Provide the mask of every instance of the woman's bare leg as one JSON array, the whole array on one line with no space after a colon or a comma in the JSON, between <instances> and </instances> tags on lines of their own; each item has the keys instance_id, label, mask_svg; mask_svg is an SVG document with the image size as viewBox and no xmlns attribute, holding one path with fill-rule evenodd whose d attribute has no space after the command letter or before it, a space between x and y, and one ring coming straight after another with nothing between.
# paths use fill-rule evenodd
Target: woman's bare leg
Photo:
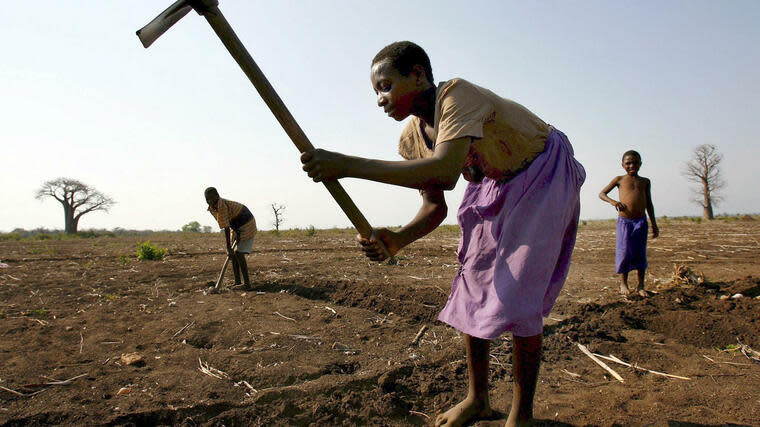
<instances>
[{"instance_id":1,"label":"woman's bare leg","mask_svg":"<svg viewBox=\"0 0 760 427\"><path fill-rule=\"evenodd\" d=\"M532 425L533 413L533 402L540 365L542 349L542 334L530 337L520 337L513 335L513 367L514 387L512 405L506 425L507 427Z\"/></svg>"},{"instance_id":2,"label":"woman's bare leg","mask_svg":"<svg viewBox=\"0 0 760 427\"><path fill-rule=\"evenodd\" d=\"M460 426L473 419L488 417L492 414L488 393L488 364L490 341L470 336L465 334L466 353L469 379L468 384L468 396L463 401L437 417L435 426L442 426L451 427Z\"/></svg>"}]
</instances>

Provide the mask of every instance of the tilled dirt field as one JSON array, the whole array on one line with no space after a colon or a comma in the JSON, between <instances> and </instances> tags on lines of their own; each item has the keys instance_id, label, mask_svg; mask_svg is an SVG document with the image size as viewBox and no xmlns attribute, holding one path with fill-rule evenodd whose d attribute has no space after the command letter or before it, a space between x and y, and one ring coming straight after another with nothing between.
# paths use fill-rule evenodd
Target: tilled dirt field
<instances>
[{"instance_id":1,"label":"tilled dirt field","mask_svg":"<svg viewBox=\"0 0 760 427\"><path fill-rule=\"evenodd\" d=\"M395 266L365 262L351 232L317 231L316 235L279 236L261 232L249 261L254 290L208 293L223 263L222 238L217 234L152 235L152 242L170 250L164 261L138 261L134 256L139 237L7 242L0 243L0 259L9 265L0 272L0 426L70 425L295 426L369 425L384 426L429 425L438 413L462 399L467 391L463 339L452 329L435 320L448 295L451 279L457 271L456 250L459 233L440 231L406 249ZM705 223L661 221L662 237L650 242L648 289L658 292L649 298L621 298L614 269L614 222L591 222L581 227L570 276L545 327L544 357L534 410L541 426L622 425L689 426L760 425L760 367L735 348L739 342L760 351L760 221L745 220ZM511 338L506 335L493 343L491 353L492 404L497 411L495 419L478 421L476 426L500 426L511 402ZM614 356L636 366L690 379L665 377L606 361L625 381L619 382L579 350L578 342L598 354ZM702 286L673 285L674 264L687 266L707 277ZM138 352L143 361L129 366L120 356ZM416 344L411 343L423 325L428 327ZM740 293L744 297L722 299Z\"/></svg>"}]
</instances>

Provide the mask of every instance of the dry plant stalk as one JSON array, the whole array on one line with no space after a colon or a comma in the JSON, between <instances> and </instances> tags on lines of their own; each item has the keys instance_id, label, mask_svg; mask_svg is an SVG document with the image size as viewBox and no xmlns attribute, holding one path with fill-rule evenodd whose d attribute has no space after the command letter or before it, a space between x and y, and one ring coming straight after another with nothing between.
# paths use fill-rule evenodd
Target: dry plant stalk
<instances>
[{"instance_id":1,"label":"dry plant stalk","mask_svg":"<svg viewBox=\"0 0 760 427\"><path fill-rule=\"evenodd\" d=\"M427 325L423 325L415 336L411 343L413 346L418 344L420 340L424 335L428 327Z\"/></svg>"},{"instance_id":2,"label":"dry plant stalk","mask_svg":"<svg viewBox=\"0 0 760 427\"><path fill-rule=\"evenodd\" d=\"M691 378L675 375L665 373L644 368L640 367L635 364L631 364L627 363L612 355L604 356L600 354L594 353L595 356L629 367L633 369L649 372L653 374L673 378L685 380L691 380Z\"/></svg>"},{"instance_id":3,"label":"dry plant stalk","mask_svg":"<svg viewBox=\"0 0 760 427\"><path fill-rule=\"evenodd\" d=\"M219 379L228 379L230 378L228 374L222 371L212 367L206 363L202 362L199 356L199 370L206 375Z\"/></svg>"},{"instance_id":4,"label":"dry plant stalk","mask_svg":"<svg viewBox=\"0 0 760 427\"><path fill-rule=\"evenodd\" d=\"M172 337L173 338L177 336L187 329L193 325L194 325L195 321L192 321L176 332Z\"/></svg>"},{"instance_id":5,"label":"dry plant stalk","mask_svg":"<svg viewBox=\"0 0 760 427\"><path fill-rule=\"evenodd\" d=\"M683 265L674 264L674 275L672 279L673 283L681 285L696 286L704 283L705 279L703 274L694 272L689 266Z\"/></svg>"},{"instance_id":6,"label":"dry plant stalk","mask_svg":"<svg viewBox=\"0 0 760 427\"><path fill-rule=\"evenodd\" d=\"M355 349L354 349L344 344L337 342L335 342L331 347L332 350L343 352L345 354L359 354L361 350Z\"/></svg>"},{"instance_id":7,"label":"dry plant stalk","mask_svg":"<svg viewBox=\"0 0 760 427\"><path fill-rule=\"evenodd\" d=\"M50 381L43 384L44 385L67 385L71 384L73 380L83 377L87 375L87 373L84 373L68 379L64 380L56 380L56 379L45 376L40 376L43 378L50 380Z\"/></svg>"},{"instance_id":8,"label":"dry plant stalk","mask_svg":"<svg viewBox=\"0 0 760 427\"><path fill-rule=\"evenodd\" d=\"M63 386L71 384L75 380L82 377L87 375L87 372L65 380L59 380L45 376L40 376L43 378L50 380L50 381L44 383L26 384L22 387L29 388L41 388L40 390L32 391L34 392L25 393L1 386L0 385L0 389L4 390L15 395L26 397L30 397L42 392L46 390L49 386L59 385Z\"/></svg>"},{"instance_id":9,"label":"dry plant stalk","mask_svg":"<svg viewBox=\"0 0 760 427\"><path fill-rule=\"evenodd\" d=\"M0 385L0 389L22 397L30 397L40 393L46 390L48 388L44 388L40 390L30 393L23 393L1 386Z\"/></svg>"},{"instance_id":10,"label":"dry plant stalk","mask_svg":"<svg viewBox=\"0 0 760 427\"><path fill-rule=\"evenodd\" d=\"M753 349L747 345L742 343L737 339L738 345L739 343L741 353L745 355L749 359L756 363L760 363L760 352Z\"/></svg>"},{"instance_id":11,"label":"dry plant stalk","mask_svg":"<svg viewBox=\"0 0 760 427\"><path fill-rule=\"evenodd\" d=\"M615 378L623 384L624 380L620 375L590 352L587 347L577 342L577 345L581 351L594 361L596 363L611 374Z\"/></svg>"},{"instance_id":12,"label":"dry plant stalk","mask_svg":"<svg viewBox=\"0 0 760 427\"><path fill-rule=\"evenodd\" d=\"M245 385L248 390L252 393L259 393L259 391L251 386L247 381L243 380L240 381L235 383L234 382L234 386L238 387L242 384ZM247 397L251 395L247 393Z\"/></svg>"},{"instance_id":13,"label":"dry plant stalk","mask_svg":"<svg viewBox=\"0 0 760 427\"><path fill-rule=\"evenodd\" d=\"M737 366L752 366L752 364L744 363L740 363L724 361L717 361L705 355L702 356L709 361L710 361L717 364L725 364Z\"/></svg>"},{"instance_id":14,"label":"dry plant stalk","mask_svg":"<svg viewBox=\"0 0 760 427\"><path fill-rule=\"evenodd\" d=\"M409 413L415 415L423 416L428 419L430 419L430 417L426 414L418 411L410 410Z\"/></svg>"},{"instance_id":15,"label":"dry plant stalk","mask_svg":"<svg viewBox=\"0 0 760 427\"><path fill-rule=\"evenodd\" d=\"M277 311L272 314L274 314L283 318L287 320L289 320L297 323L298 322L294 319L283 315Z\"/></svg>"},{"instance_id":16,"label":"dry plant stalk","mask_svg":"<svg viewBox=\"0 0 760 427\"><path fill-rule=\"evenodd\" d=\"M287 335L290 337L295 339L310 340L321 340L321 338L319 337L314 336L298 335Z\"/></svg>"}]
</instances>

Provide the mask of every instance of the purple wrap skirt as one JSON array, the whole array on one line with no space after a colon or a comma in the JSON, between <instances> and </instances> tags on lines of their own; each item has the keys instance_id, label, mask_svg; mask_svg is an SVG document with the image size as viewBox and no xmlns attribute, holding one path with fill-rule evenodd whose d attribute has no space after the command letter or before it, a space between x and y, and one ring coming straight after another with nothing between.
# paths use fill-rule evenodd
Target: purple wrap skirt
<instances>
[{"instance_id":1,"label":"purple wrap skirt","mask_svg":"<svg viewBox=\"0 0 760 427\"><path fill-rule=\"evenodd\" d=\"M618 216L616 230L616 248L615 257L616 273L627 273L633 270L645 270L647 266L646 250L647 246L648 223L646 217L631 219Z\"/></svg>"},{"instance_id":2,"label":"purple wrap skirt","mask_svg":"<svg viewBox=\"0 0 760 427\"><path fill-rule=\"evenodd\" d=\"M462 233L458 254L460 266L447 302L438 319L469 335L484 339L493 339L508 331L524 337L542 334L544 317L548 315L566 279L575 242L580 209L579 190L585 179L585 170L574 157L572 146L565 135L552 127L544 151L523 171L508 181L498 181L486 178L480 183L469 182L458 212L458 220Z\"/></svg>"}]
</instances>

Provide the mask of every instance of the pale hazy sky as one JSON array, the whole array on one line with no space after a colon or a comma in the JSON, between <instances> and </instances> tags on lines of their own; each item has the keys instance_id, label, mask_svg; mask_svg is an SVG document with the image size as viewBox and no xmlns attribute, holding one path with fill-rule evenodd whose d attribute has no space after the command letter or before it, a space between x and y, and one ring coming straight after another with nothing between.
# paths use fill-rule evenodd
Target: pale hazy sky
<instances>
[{"instance_id":1,"label":"pale hazy sky","mask_svg":"<svg viewBox=\"0 0 760 427\"><path fill-rule=\"evenodd\" d=\"M753 136L760 134L760 1L542 1L387 1L269 1L221 0L219 7L315 146L366 157L396 159L397 137L403 125L386 117L376 103L369 79L370 60L380 48L396 40L414 40L429 52L437 82L459 76L521 103L568 135L589 176L582 190L582 218L613 218L616 212L597 198L599 190L621 171L621 153L632 148L643 153L642 175L651 178L656 215L698 215L701 209L690 203L689 185L679 171L695 145L713 143L724 155L725 201L716 208L718 213L760 213L757 164L760 148ZM117 200L112 212L84 215L79 228L177 229L193 220L212 226L202 193L205 187L215 185L223 196L249 205L262 229L272 228L271 203L286 205L284 227L343 227L351 225L321 184L313 184L301 170L298 152L204 19L192 12L146 51L134 33L164 9L171 1L7 1L0 10L0 232L17 228L63 228L62 208L55 200L37 201L33 195L44 181L60 177L78 178ZM417 191L348 179L341 182L373 226L397 226L411 219L420 205ZM466 182L462 180L447 197L451 212L446 222L452 224Z\"/></svg>"}]
</instances>

